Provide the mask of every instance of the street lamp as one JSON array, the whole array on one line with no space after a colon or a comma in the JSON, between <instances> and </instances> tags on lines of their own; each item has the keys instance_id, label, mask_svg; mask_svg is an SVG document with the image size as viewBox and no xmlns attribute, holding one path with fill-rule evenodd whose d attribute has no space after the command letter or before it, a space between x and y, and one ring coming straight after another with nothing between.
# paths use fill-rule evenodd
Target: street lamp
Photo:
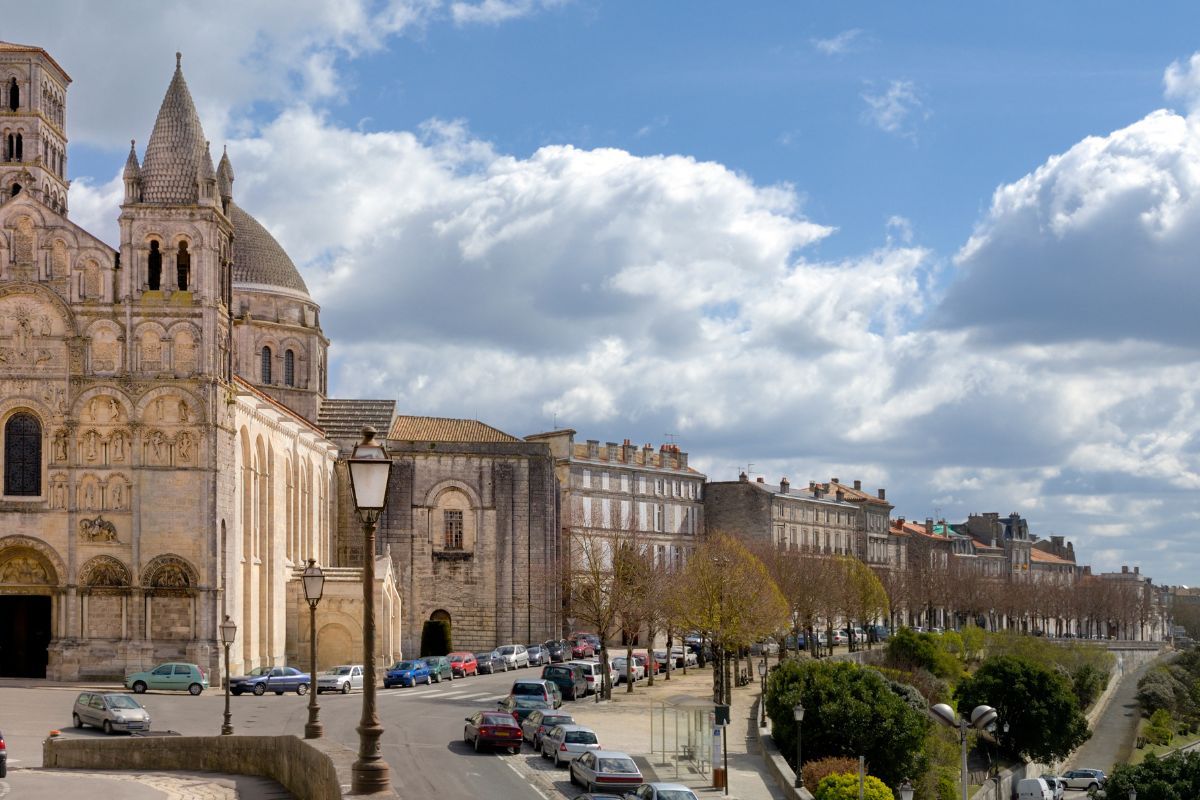
<instances>
[{"instance_id":1,"label":"street lamp","mask_svg":"<svg viewBox=\"0 0 1200 800\"><path fill-rule=\"evenodd\" d=\"M230 689L229 660L230 648L234 641L237 631L237 625L229 615L225 615L224 620L218 625L224 649L224 699L225 703L224 708L223 723L221 729L221 735L233 735L233 730L231 723L230 700Z\"/></svg>"},{"instance_id":2,"label":"street lamp","mask_svg":"<svg viewBox=\"0 0 1200 800\"><path fill-rule=\"evenodd\" d=\"M310 558L302 575L302 580L305 598L310 608L310 679L309 716L305 728L305 739L320 738L323 734L323 727L319 720L319 712L317 684L316 635L315 612L318 604L322 598L325 579L322 569L316 565L315 559Z\"/></svg>"},{"instance_id":3,"label":"street lamp","mask_svg":"<svg viewBox=\"0 0 1200 800\"><path fill-rule=\"evenodd\" d=\"M352 766L351 792L362 794L384 791L390 787L390 769L382 759L380 741L383 731L376 709L375 620L374 588L375 578L375 539L376 525L385 506L392 463L384 446L375 441L376 430L368 425L362 432L364 440L355 447L348 463L355 506L364 531L363 570L363 655L364 685L361 720L357 729L360 739L358 758Z\"/></svg>"},{"instance_id":4,"label":"street lamp","mask_svg":"<svg viewBox=\"0 0 1200 800\"><path fill-rule=\"evenodd\" d=\"M1137 800L1137 791L1135 787L1131 786L1128 793L1128 800Z\"/></svg>"},{"instance_id":5,"label":"street lamp","mask_svg":"<svg viewBox=\"0 0 1200 800\"><path fill-rule=\"evenodd\" d=\"M906 778L899 788L900 800L913 800L914 792L914 788L908 779Z\"/></svg>"},{"instance_id":6,"label":"street lamp","mask_svg":"<svg viewBox=\"0 0 1200 800\"><path fill-rule=\"evenodd\" d=\"M969 718L958 715L955 711L945 704L940 703L933 706L931 710L941 722L959 731L961 751L961 782L962 800L968 800L967 730L969 726L981 730L985 729L994 724L998 716L998 712L992 707L985 705L981 705L972 710Z\"/></svg>"},{"instance_id":7,"label":"street lamp","mask_svg":"<svg viewBox=\"0 0 1200 800\"><path fill-rule=\"evenodd\" d=\"M801 724L804 718L805 709L802 703L797 703L794 707L793 712L797 730L797 749L796 754L795 787L800 788L803 786L802 773Z\"/></svg>"},{"instance_id":8,"label":"street lamp","mask_svg":"<svg viewBox=\"0 0 1200 800\"><path fill-rule=\"evenodd\" d=\"M765 649L762 659L758 665L758 670L760 677L761 684L760 701L760 727L766 727L766 721L765 710L766 690L765 683L767 671Z\"/></svg>"}]
</instances>

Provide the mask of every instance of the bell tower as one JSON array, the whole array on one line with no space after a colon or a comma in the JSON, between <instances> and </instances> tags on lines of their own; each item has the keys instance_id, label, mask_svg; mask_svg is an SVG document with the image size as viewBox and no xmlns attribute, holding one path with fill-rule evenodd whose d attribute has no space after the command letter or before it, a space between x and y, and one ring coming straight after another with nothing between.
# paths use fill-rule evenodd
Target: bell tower
<instances>
[{"instance_id":1,"label":"bell tower","mask_svg":"<svg viewBox=\"0 0 1200 800\"><path fill-rule=\"evenodd\" d=\"M27 192L46 206L65 216L67 212L67 179L66 92L71 80L62 68L46 51L38 47L0 42L0 179L0 204L21 192Z\"/></svg>"}]
</instances>

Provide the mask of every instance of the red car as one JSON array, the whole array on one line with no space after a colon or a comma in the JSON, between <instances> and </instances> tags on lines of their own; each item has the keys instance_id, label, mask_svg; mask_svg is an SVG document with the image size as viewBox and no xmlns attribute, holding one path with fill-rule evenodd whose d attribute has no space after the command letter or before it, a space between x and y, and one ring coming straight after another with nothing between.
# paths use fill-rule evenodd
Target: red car
<instances>
[{"instance_id":1,"label":"red car","mask_svg":"<svg viewBox=\"0 0 1200 800\"><path fill-rule=\"evenodd\" d=\"M499 711L481 711L465 718L466 724L464 728L464 742L472 745L477 753L485 746L508 748L513 754L519 752L523 741L523 732L512 714Z\"/></svg>"},{"instance_id":2,"label":"red car","mask_svg":"<svg viewBox=\"0 0 1200 800\"><path fill-rule=\"evenodd\" d=\"M453 676L458 677L464 677L478 674L478 664L474 654L467 652L453 652L448 655Z\"/></svg>"},{"instance_id":3,"label":"red car","mask_svg":"<svg viewBox=\"0 0 1200 800\"><path fill-rule=\"evenodd\" d=\"M571 652L573 658L578 659L592 658L595 654L595 648L591 641L584 639L576 639L571 641Z\"/></svg>"}]
</instances>

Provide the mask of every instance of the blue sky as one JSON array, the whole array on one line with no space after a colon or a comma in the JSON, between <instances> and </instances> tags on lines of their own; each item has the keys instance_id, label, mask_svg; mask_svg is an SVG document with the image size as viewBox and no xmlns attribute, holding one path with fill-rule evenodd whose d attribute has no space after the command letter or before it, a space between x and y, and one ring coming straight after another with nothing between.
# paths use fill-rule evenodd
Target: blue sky
<instances>
[{"instance_id":1,"label":"blue sky","mask_svg":"<svg viewBox=\"0 0 1200 800\"><path fill-rule=\"evenodd\" d=\"M160 4L130 12L61 3L15 9L0 37L46 47L74 77L68 108L72 218L111 240L121 193L118 175L132 136L143 148L178 51L215 153L227 144L237 175L235 198L274 232L304 273L332 342L334 394L396 398L403 412L478 417L518 435L569 424L584 438L662 443L669 431L713 479L728 479L749 462L769 481L840 478L886 487L899 515L962 518L972 511L1023 512L1040 535L1065 534L1098 570L1137 562L1162 582L1196 583L1200 517L1200 347L1192 321L1200 296L1200 67L1199 10L1188 4L1051 3L962 4L614 3L597 0L307 0Z\"/></svg>"}]
</instances>

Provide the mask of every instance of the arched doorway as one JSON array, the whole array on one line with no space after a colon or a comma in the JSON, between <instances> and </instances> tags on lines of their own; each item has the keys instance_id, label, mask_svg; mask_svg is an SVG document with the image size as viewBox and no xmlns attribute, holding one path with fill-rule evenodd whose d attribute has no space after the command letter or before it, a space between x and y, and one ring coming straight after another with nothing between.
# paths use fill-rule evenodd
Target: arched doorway
<instances>
[{"instance_id":1,"label":"arched doorway","mask_svg":"<svg viewBox=\"0 0 1200 800\"><path fill-rule=\"evenodd\" d=\"M443 609L437 609L430 616L430 621L443 621L448 623L452 622L450 613Z\"/></svg>"},{"instance_id":2,"label":"arched doorway","mask_svg":"<svg viewBox=\"0 0 1200 800\"><path fill-rule=\"evenodd\" d=\"M0 677L45 678L48 659L48 646L52 637L52 588L58 584L57 572L48 559L31 547L14 546L0 549Z\"/></svg>"}]
</instances>

